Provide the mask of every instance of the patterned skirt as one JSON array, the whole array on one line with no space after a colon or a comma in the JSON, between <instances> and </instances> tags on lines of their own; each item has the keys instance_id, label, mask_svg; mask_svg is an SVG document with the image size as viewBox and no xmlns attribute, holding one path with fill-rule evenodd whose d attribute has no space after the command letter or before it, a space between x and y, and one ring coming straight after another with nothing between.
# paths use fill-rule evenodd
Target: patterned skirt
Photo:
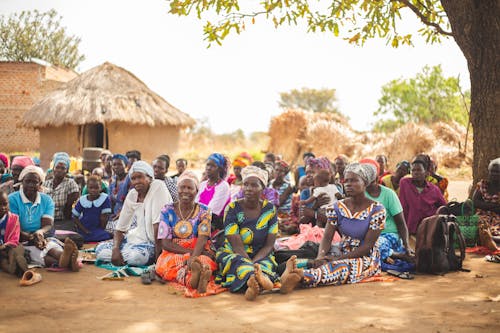
<instances>
[{"instance_id":1,"label":"patterned skirt","mask_svg":"<svg viewBox=\"0 0 500 333\"><path fill-rule=\"evenodd\" d=\"M164 250L158 258L155 267L157 274L161 276L164 280L176 282L185 286L187 286L191 278L191 272L187 265L187 261L192 255L188 253L184 254L178 254ZM197 238L192 239L174 239L175 243L185 248L193 249L196 244ZM213 272L217 269L217 265L210 257L203 255L198 256L198 257L202 264L208 265Z\"/></svg>"},{"instance_id":2,"label":"patterned skirt","mask_svg":"<svg viewBox=\"0 0 500 333\"><path fill-rule=\"evenodd\" d=\"M217 253L216 258L219 268L215 281L232 292L244 291L247 287L247 281L254 273L254 263L250 260L240 255L233 252L229 249L225 248L221 248ZM273 254L270 255L257 262L260 266L263 273L266 274L273 283L278 281L280 277L276 274L277 264Z\"/></svg>"},{"instance_id":3,"label":"patterned skirt","mask_svg":"<svg viewBox=\"0 0 500 333\"><path fill-rule=\"evenodd\" d=\"M304 270L304 274L303 285L307 287L315 287L319 285L337 285L358 283L364 279L381 273L381 261L378 241L374 246L369 255L358 258L337 260L325 264L317 268L309 269ZM355 247L348 239L343 241L341 251L345 254L352 251L359 246L359 242L356 242Z\"/></svg>"}]
</instances>

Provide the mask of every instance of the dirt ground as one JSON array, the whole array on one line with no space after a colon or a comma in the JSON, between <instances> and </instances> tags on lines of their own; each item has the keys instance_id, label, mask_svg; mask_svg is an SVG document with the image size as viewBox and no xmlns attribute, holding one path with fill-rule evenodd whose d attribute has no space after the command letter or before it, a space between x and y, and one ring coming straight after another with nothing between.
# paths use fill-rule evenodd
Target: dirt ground
<instances>
[{"instance_id":1,"label":"dirt ground","mask_svg":"<svg viewBox=\"0 0 500 333\"><path fill-rule=\"evenodd\" d=\"M88 264L78 273L57 273L40 270L44 281L31 287L19 287L17 278L0 272L0 332L166 332L287 332L305 331L320 332L500 332L500 302L490 300L500 295L500 265L484 261L483 256L469 255L463 265L472 272L450 273L444 276L417 275L414 280L400 280L393 282L376 282L296 291L289 295L272 294L260 296L254 303L246 302L242 295L227 292L214 296L196 299L190 299L170 293L168 287L155 283L151 285L142 285L139 278L128 278L124 281L102 281L95 278L108 272Z\"/></svg>"}]
</instances>

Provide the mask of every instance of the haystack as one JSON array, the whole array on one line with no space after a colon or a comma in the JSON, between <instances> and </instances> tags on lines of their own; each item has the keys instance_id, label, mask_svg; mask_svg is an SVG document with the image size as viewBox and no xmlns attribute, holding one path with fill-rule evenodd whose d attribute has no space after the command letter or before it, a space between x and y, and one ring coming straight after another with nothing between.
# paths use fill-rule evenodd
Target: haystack
<instances>
[{"instance_id":1,"label":"haystack","mask_svg":"<svg viewBox=\"0 0 500 333\"><path fill-rule=\"evenodd\" d=\"M25 114L22 121L23 126L40 129L41 164L46 165L49 159L55 151L66 151L73 155L81 155L83 148L90 146L107 148L114 152L124 152L131 149L141 150L145 159L151 159L161 153L171 153L177 149L180 129L196 124L193 118L177 109L147 87L141 80L125 69L107 62L80 75L44 97Z\"/></svg>"},{"instance_id":2,"label":"haystack","mask_svg":"<svg viewBox=\"0 0 500 333\"><path fill-rule=\"evenodd\" d=\"M417 153L429 153L440 165L451 168L460 167L463 163L470 164L471 160L470 155L472 151L472 140L469 140L467 157L462 153L466 132L464 127L454 122L446 123L438 123L428 126L411 123L406 124L392 133L381 133L369 132L359 133L351 129L347 123L332 119L328 120L329 115L311 113L298 110L289 110L272 119L269 132L270 140L269 151L282 154L284 159L294 164L301 163L301 155L307 151L312 151L318 156L326 156L332 159L339 154L345 154L353 161L365 157L373 158L380 153L388 156L389 163L392 167L398 162L405 159L410 161Z\"/></svg>"}]
</instances>

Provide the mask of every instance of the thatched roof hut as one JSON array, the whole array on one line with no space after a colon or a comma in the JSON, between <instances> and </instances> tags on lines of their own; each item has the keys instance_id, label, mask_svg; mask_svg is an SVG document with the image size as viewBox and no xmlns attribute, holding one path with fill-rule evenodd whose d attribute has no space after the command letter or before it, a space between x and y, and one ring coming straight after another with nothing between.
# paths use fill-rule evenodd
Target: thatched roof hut
<instances>
[{"instance_id":1,"label":"thatched roof hut","mask_svg":"<svg viewBox=\"0 0 500 333\"><path fill-rule=\"evenodd\" d=\"M40 151L43 165L47 165L52 154L57 151L66 151L73 155L81 155L83 147L103 147L115 152L124 152L131 149L136 149L142 152L145 159L151 159L162 153L171 153L177 149L179 133L181 129L196 124L193 118L177 109L151 90L133 74L122 68L107 62L97 67L93 68L68 82L44 97L25 114L21 122L22 126L40 129Z\"/></svg>"}]
</instances>

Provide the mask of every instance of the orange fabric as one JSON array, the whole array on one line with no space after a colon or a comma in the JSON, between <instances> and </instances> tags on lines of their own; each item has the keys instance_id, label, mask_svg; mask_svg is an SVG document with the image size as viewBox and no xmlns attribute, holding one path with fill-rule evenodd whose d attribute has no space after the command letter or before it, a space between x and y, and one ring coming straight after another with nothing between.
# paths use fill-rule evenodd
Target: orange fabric
<instances>
[{"instance_id":1,"label":"orange fabric","mask_svg":"<svg viewBox=\"0 0 500 333\"><path fill-rule=\"evenodd\" d=\"M400 279L396 277L383 276L380 274L375 275L370 277L368 277L360 281L360 283L373 282L394 282Z\"/></svg>"},{"instance_id":2,"label":"orange fabric","mask_svg":"<svg viewBox=\"0 0 500 333\"><path fill-rule=\"evenodd\" d=\"M187 268L186 262L192 255L188 253L184 254L177 254L163 250L156 263L156 271L165 281L174 281L184 285L191 279L191 273ZM175 243L185 248L192 249L196 246L197 237L192 239L174 239ZM198 257L202 264L208 265L213 272L217 269L217 265L209 256L201 255Z\"/></svg>"},{"instance_id":3,"label":"orange fabric","mask_svg":"<svg viewBox=\"0 0 500 333\"><path fill-rule=\"evenodd\" d=\"M475 246L477 247L466 248L466 253L473 253L483 255L494 254L492 255L500 254L500 250L494 251L491 250L486 247L482 246Z\"/></svg>"}]
</instances>

